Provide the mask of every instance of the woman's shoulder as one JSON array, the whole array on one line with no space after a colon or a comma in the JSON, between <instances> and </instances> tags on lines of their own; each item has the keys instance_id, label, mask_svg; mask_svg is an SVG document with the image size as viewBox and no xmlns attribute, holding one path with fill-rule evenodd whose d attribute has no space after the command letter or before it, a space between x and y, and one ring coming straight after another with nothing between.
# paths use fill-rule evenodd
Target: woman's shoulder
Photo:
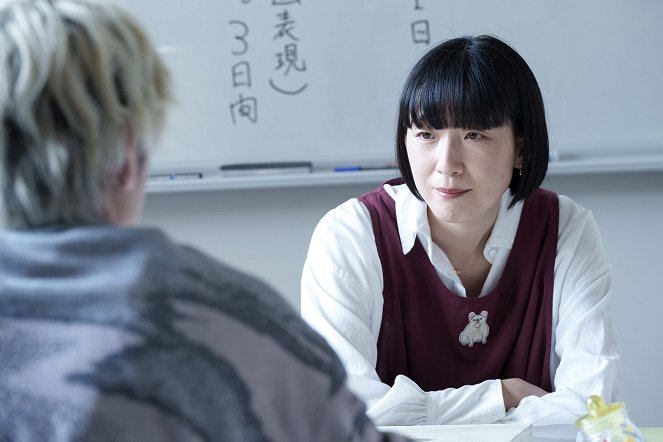
<instances>
[{"instance_id":1,"label":"woman's shoulder","mask_svg":"<svg viewBox=\"0 0 663 442\"><path fill-rule=\"evenodd\" d=\"M318 223L317 229L323 228L327 229L331 229L336 226L361 224L365 219L369 217L366 207L361 202L358 196L349 199L330 210L322 217Z\"/></svg>"},{"instance_id":2,"label":"woman's shoulder","mask_svg":"<svg viewBox=\"0 0 663 442\"><path fill-rule=\"evenodd\" d=\"M592 219L592 212L568 196L554 192L554 191L541 188L535 191L533 195L541 201L551 200L556 199L559 207L559 218L560 232L564 230L564 228L571 228L579 223L584 224L588 219Z\"/></svg>"},{"instance_id":3,"label":"woman's shoulder","mask_svg":"<svg viewBox=\"0 0 663 442\"><path fill-rule=\"evenodd\" d=\"M592 211L570 197L550 190L542 189L538 189L532 196L536 197L540 204L547 204L547 200L556 199L558 206L558 245L571 244L577 244L581 239L581 237L592 237L594 240L600 236L597 225L593 216Z\"/></svg>"},{"instance_id":4,"label":"woman's shoulder","mask_svg":"<svg viewBox=\"0 0 663 442\"><path fill-rule=\"evenodd\" d=\"M342 226L355 228L360 226L363 228L370 225L370 215L368 209L362 201L363 197L378 195L385 195L395 200L399 192L403 191L404 187L406 191L408 186L402 185L396 185L384 184L377 188L361 195L347 200L336 207L328 211L319 221L317 229L324 229Z\"/></svg>"},{"instance_id":5,"label":"woman's shoulder","mask_svg":"<svg viewBox=\"0 0 663 442\"><path fill-rule=\"evenodd\" d=\"M602 241L599 228L594 218L592 211L570 197L563 195L558 195L559 201L559 225L558 248L558 254L567 251L573 255L572 250L576 253L590 250L594 253L599 253L602 249Z\"/></svg>"},{"instance_id":6,"label":"woman's shoulder","mask_svg":"<svg viewBox=\"0 0 663 442\"><path fill-rule=\"evenodd\" d=\"M559 206L559 217L560 233L563 229L571 229L586 225L588 221L593 222L593 215L590 209L585 207L571 198L565 195L558 194Z\"/></svg>"}]
</instances>

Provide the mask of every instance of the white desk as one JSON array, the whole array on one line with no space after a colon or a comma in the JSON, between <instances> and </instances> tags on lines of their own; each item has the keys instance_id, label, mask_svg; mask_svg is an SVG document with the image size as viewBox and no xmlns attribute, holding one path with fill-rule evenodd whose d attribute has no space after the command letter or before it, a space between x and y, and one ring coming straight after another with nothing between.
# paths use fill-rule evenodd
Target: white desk
<instances>
[{"instance_id":1,"label":"white desk","mask_svg":"<svg viewBox=\"0 0 663 442\"><path fill-rule=\"evenodd\" d=\"M440 425L418 426L383 426L378 428L382 431L405 435L416 442L489 442L571 442L580 440L576 426L572 424L564 425L532 426L513 424L493 424L489 425ZM641 429L647 442L663 442L663 427L647 427Z\"/></svg>"},{"instance_id":2,"label":"white desk","mask_svg":"<svg viewBox=\"0 0 663 442\"><path fill-rule=\"evenodd\" d=\"M381 431L400 434L408 437L414 441L419 442L524 442L530 442L534 441L532 429L532 425L518 424L488 424L484 425L432 425L410 426L384 426L378 427Z\"/></svg>"}]
</instances>

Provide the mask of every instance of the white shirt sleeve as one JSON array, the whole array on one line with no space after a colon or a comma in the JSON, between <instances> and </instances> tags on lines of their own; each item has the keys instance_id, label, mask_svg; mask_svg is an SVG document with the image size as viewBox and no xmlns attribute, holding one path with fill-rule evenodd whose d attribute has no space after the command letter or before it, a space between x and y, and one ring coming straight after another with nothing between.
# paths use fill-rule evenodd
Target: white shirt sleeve
<instances>
[{"instance_id":1,"label":"white shirt sleeve","mask_svg":"<svg viewBox=\"0 0 663 442\"><path fill-rule=\"evenodd\" d=\"M554 391L542 397L528 397L522 400L518 407L508 412L503 422L531 422L538 425L573 422L587 412L586 399L593 394L601 395L607 403L614 401L619 356L615 327L609 301L611 283L610 268L605 257L598 228L590 212L565 197L560 196L560 222L555 271L553 301L553 336L551 356L551 369Z\"/></svg>"},{"instance_id":2,"label":"white shirt sleeve","mask_svg":"<svg viewBox=\"0 0 663 442\"><path fill-rule=\"evenodd\" d=\"M350 388L367 403L368 415L379 425L451 424L494 423L505 416L500 380L489 380L476 385L430 392L423 391L411 380L404 376L398 376L392 388L381 382L375 369L377 360L377 342L381 323L383 302L382 295L383 280L381 266L377 252L369 214L364 205L354 198L323 216L313 233L302 277L301 309L303 318L324 337L338 354L348 372Z\"/></svg>"}]
</instances>

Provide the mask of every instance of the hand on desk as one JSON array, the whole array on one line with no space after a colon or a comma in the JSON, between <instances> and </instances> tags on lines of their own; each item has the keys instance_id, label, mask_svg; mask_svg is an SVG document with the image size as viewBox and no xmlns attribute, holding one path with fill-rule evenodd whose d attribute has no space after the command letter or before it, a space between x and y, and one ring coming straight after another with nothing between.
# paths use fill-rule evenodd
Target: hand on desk
<instances>
[{"instance_id":1,"label":"hand on desk","mask_svg":"<svg viewBox=\"0 0 663 442\"><path fill-rule=\"evenodd\" d=\"M507 411L511 408L517 407L520 402L524 397L531 396L542 396L548 393L544 390L519 378L511 378L509 379L501 380L503 397L504 399L505 411Z\"/></svg>"}]
</instances>

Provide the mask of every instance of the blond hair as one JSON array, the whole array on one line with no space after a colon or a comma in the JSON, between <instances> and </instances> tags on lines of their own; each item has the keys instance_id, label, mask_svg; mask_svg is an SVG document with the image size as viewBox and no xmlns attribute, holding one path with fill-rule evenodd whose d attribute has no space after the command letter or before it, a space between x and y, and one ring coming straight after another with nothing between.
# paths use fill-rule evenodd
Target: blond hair
<instances>
[{"instance_id":1,"label":"blond hair","mask_svg":"<svg viewBox=\"0 0 663 442\"><path fill-rule=\"evenodd\" d=\"M109 2L85 0L0 0L0 180L2 187L0 212L6 227L17 228L99 221L106 203L108 180L123 164L128 133L138 136L140 146L152 145L160 135L167 106L171 100L169 74L160 57L139 25L127 14Z\"/></svg>"}]
</instances>

